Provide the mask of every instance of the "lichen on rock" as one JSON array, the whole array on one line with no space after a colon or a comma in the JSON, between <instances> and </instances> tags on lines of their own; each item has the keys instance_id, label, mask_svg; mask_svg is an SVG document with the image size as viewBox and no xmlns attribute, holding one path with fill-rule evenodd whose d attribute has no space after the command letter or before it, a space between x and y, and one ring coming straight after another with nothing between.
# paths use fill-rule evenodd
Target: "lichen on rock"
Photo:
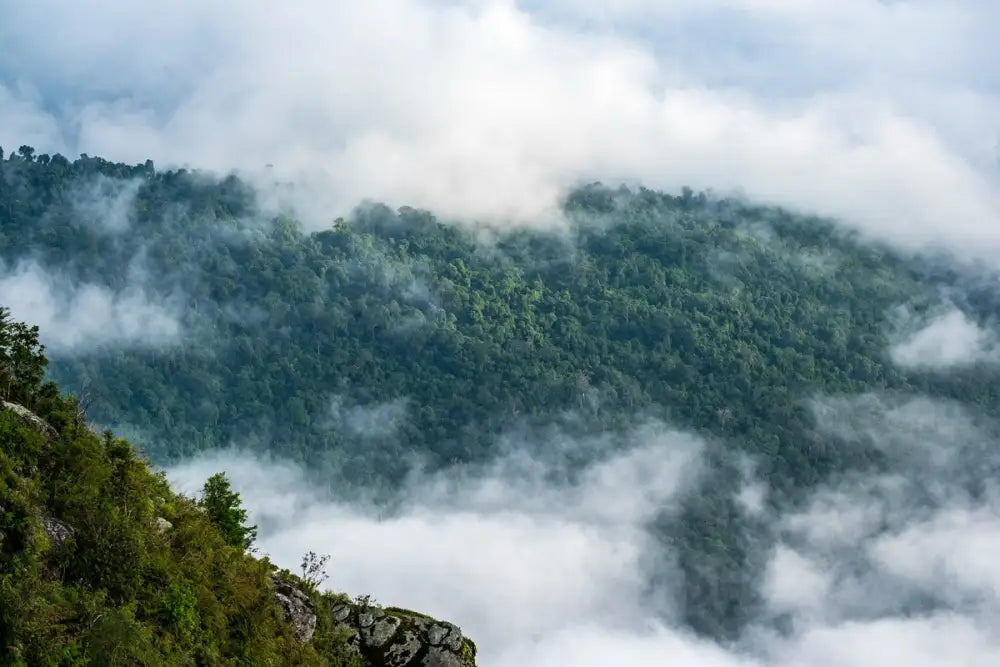
<instances>
[{"instance_id":1,"label":"lichen on rock","mask_svg":"<svg viewBox=\"0 0 1000 667\"><path fill-rule=\"evenodd\" d=\"M295 639L301 643L308 643L312 638L315 631L317 620L312 601L306 593L279 579L271 579L275 589L273 594L276 602L284 613L285 619L293 626Z\"/></svg>"},{"instance_id":2,"label":"lichen on rock","mask_svg":"<svg viewBox=\"0 0 1000 667\"><path fill-rule=\"evenodd\" d=\"M5 410L14 413L29 425L38 431L50 442L55 441L58 437L57 431L48 423L39 417L32 411L19 404L0 400L0 410Z\"/></svg>"},{"instance_id":3,"label":"lichen on rock","mask_svg":"<svg viewBox=\"0 0 1000 667\"><path fill-rule=\"evenodd\" d=\"M462 635L461 629L450 623L440 621L416 612L392 607L384 608L364 603L336 602L330 610L337 628L353 633L359 652L374 667L475 667L475 644Z\"/></svg>"}]
</instances>

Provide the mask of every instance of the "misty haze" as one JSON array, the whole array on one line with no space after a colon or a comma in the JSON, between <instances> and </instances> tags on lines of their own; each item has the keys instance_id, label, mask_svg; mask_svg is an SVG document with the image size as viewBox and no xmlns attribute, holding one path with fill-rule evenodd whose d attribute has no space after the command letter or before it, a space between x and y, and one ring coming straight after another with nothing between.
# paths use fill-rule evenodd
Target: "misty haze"
<instances>
[{"instance_id":1,"label":"misty haze","mask_svg":"<svg viewBox=\"0 0 1000 667\"><path fill-rule=\"evenodd\" d=\"M242 3L184 0L159 6L108 0L86 10L64 0L0 3L0 665L331 665L343 667L884 667L1000 665L1000 53L994 43L1000 3L985 0L645 1L513 0Z\"/></svg>"}]
</instances>

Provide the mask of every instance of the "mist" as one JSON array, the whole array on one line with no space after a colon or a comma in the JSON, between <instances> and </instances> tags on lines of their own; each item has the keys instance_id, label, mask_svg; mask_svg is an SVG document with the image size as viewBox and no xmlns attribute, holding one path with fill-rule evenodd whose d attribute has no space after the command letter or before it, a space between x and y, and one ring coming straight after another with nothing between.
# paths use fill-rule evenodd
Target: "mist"
<instances>
[{"instance_id":1,"label":"mist","mask_svg":"<svg viewBox=\"0 0 1000 667\"><path fill-rule=\"evenodd\" d=\"M147 291L141 281L136 281L117 291L100 284L74 281L60 270L43 266L36 261L26 260L8 268L0 261L0 296L15 318L40 327L40 338L50 355L73 355L113 346L117 349L136 347L157 347L176 343L182 335L181 309L177 299L158 298Z\"/></svg>"},{"instance_id":2,"label":"mist","mask_svg":"<svg viewBox=\"0 0 1000 667\"><path fill-rule=\"evenodd\" d=\"M870 396L815 398L816 426L848 443L867 439L886 455L886 470L845 474L816 489L803 503L777 511L761 502L767 486L745 465L748 485L740 494L757 498L749 509L764 518L773 536L759 586L765 608L736 642L726 645L695 636L677 622L682 575L647 529L652 516L677 509L684 499L705 489L705 441L654 421L632 430L624 448L599 454L579 475L567 480L555 460L513 448L489 465L413 475L396 510L337 495L309 481L308 474L294 464L233 450L201 455L167 471L178 489L194 495L208 475L225 469L260 527L258 547L278 564L295 570L303 552L330 553L330 588L371 596L379 602L413 608L456 622L480 645L479 664L500 666L607 665L721 667L992 665L1000 658L1000 640L995 623L1000 607L1000 567L992 556L1000 543L1000 494L994 479L998 456L989 454L994 425L975 419L958 406L921 398Z\"/></svg>"},{"instance_id":3,"label":"mist","mask_svg":"<svg viewBox=\"0 0 1000 667\"><path fill-rule=\"evenodd\" d=\"M939 370L1000 362L1000 342L994 332L983 327L957 308L953 307L930 317L918 318L904 310L898 319L897 341L890 350L890 356L894 363L904 367Z\"/></svg>"},{"instance_id":4,"label":"mist","mask_svg":"<svg viewBox=\"0 0 1000 667\"><path fill-rule=\"evenodd\" d=\"M67 197L71 203L74 219L99 231L111 234L127 231L131 223L130 216L134 208L136 196L142 183L140 179L114 179L98 174L94 179L80 184L74 192L69 193Z\"/></svg>"},{"instance_id":5,"label":"mist","mask_svg":"<svg viewBox=\"0 0 1000 667\"><path fill-rule=\"evenodd\" d=\"M305 1L276 14L263 3L176 2L151 13L122 0L99 3L81 20L65 1L5 3L0 42L0 146L32 143L41 151L87 152L116 159L242 171L255 178L262 192L290 198L307 224L324 226L365 198L432 209L443 216L506 223L537 223L557 216L557 202L569 186L598 179L675 190L683 186L745 193L752 198L837 217L872 237L908 249L941 248L994 263L1000 246L998 176L1000 98L992 26L1000 22L996 3L980 1L846 2L783 3L739 0L604 3L600 9L574 0L378 1L353 6Z\"/></svg>"}]
</instances>

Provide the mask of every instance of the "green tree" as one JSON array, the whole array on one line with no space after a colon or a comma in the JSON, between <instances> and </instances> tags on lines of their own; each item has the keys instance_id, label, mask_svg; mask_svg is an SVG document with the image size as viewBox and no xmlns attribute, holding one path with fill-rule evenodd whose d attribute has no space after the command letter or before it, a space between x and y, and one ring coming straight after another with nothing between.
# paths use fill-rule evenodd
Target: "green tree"
<instances>
[{"instance_id":1,"label":"green tree","mask_svg":"<svg viewBox=\"0 0 1000 667\"><path fill-rule=\"evenodd\" d=\"M204 508L208 517L219 529L227 543L235 547L249 549L256 540L257 526L246 525L247 511L243 508L239 493L232 490L229 480L224 473L218 473L208 478L204 486L202 498L199 504Z\"/></svg>"},{"instance_id":2,"label":"green tree","mask_svg":"<svg viewBox=\"0 0 1000 667\"><path fill-rule=\"evenodd\" d=\"M38 326L30 326L10 319L10 310L0 306L0 393L4 399L26 402L38 388L42 381L47 360L43 353L44 348L38 341Z\"/></svg>"}]
</instances>

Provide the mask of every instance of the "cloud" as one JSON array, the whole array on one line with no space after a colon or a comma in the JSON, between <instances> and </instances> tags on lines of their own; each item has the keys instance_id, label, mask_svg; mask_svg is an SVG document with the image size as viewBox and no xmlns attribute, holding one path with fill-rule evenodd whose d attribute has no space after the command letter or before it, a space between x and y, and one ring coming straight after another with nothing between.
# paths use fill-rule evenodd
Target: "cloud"
<instances>
[{"instance_id":1,"label":"cloud","mask_svg":"<svg viewBox=\"0 0 1000 667\"><path fill-rule=\"evenodd\" d=\"M140 179L125 180L112 178L99 174L88 182L82 183L71 192L68 197L71 203L74 219L97 230L112 233L125 232L131 224L130 216L134 207L136 196L142 184Z\"/></svg>"},{"instance_id":2,"label":"cloud","mask_svg":"<svg viewBox=\"0 0 1000 667\"><path fill-rule=\"evenodd\" d=\"M504 652L524 649L568 629L595 623L623 631L648 622L649 612L639 610L647 582L645 574L649 546L644 524L683 493L697 474L700 448L698 441L680 433L637 431L633 449L589 466L575 484L555 486L545 481L547 467L532 459L512 455L486 468L415 478L405 493L406 500L400 511L386 515L377 507L334 500L307 482L303 471L292 465L229 452L211 453L169 470L169 477L180 489L195 492L211 472L227 470L261 528L260 547L277 562L294 568L307 549L331 554L331 582L353 593L372 593L378 601L406 606L460 622L481 647L483 664L503 664Z\"/></svg>"},{"instance_id":3,"label":"cloud","mask_svg":"<svg viewBox=\"0 0 1000 667\"><path fill-rule=\"evenodd\" d=\"M890 356L893 362L903 367L939 370L1000 361L1000 343L993 332L982 327L958 309L953 308L927 320L914 330L912 316L904 316L901 326L912 329L890 348Z\"/></svg>"},{"instance_id":4,"label":"cloud","mask_svg":"<svg viewBox=\"0 0 1000 667\"><path fill-rule=\"evenodd\" d=\"M381 602L414 608L458 622L480 645L480 664L527 667L678 664L694 667L875 667L894 665L991 665L1000 659L1000 638L994 622L1000 610L1000 567L991 555L1000 539L1000 495L988 450L989 430L960 408L919 398L893 400L863 395L831 400L824 430L845 421L844 440L874 439L887 455L888 471L848 474L817 490L801 507L767 515L776 539L760 585L765 607L736 643L723 645L695 636L674 621L674 610L650 607L647 587L654 572L670 597L684 575L653 555L663 546L647 532L651 517L701 491L704 444L655 422L633 430L620 451L604 450L574 478L567 478L554 460L511 449L491 465L414 476L397 511L333 496L313 486L298 466L232 451L206 454L167 471L176 486L193 493L211 473L226 469L261 527L260 547L278 563L294 568L306 550L331 554L331 585L355 593L370 593ZM907 445L914 432L924 435L920 448ZM978 497L968 492L969 481L979 484ZM919 413L923 425L905 430Z\"/></svg>"},{"instance_id":5,"label":"cloud","mask_svg":"<svg viewBox=\"0 0 1000 667\"><path fill-rule=\"evenodd\" d=\"M39 326L41 339L50 354L60 355L92 350L105 346L142 346L167 344L177 340L182 332L178 309L171 307L169 300L155 298L136 283L118 292L93 283L79 283L56 270L47 269L36 262L25 261L12 268L0 267L0 298L16 319Z\"/></svg>"},{"instance_id":6,"label":"cloud","mask_svg":"<svg viewBox=\"0 0 1000 667\"><path fill-rule=\"evenodd\" d=\"M346 399L340 395L335 395L330 399L329 413L322 423L323 428L333 428L340 429L354 437L387 437L393 435L406 417L407 400L403 398L385 402L363 405L345 405Z\"/></svg>"},{"instance_id":7,"label":"cloud","mask_svg":"<svg viewBox=\"0 0 1000 667\"><path fill-rule=\"evenodd\" d=\"M5 128L0 136L0 145L8 152L12 152L22 145L43 146L54 152L68 150L64 142L58 120L42 110L35 95L28 91L10 88L0 83L0 127Z\"/></svg>"},{"instance_id":8,"label":"cloud","mask_svg":"<svg viewBox=\"0 0 1000 667\"><path fill-rule=\"evenodd\" d=\"M61 2L11 3L0 28L0 78L18 122L0 123L3 145L18 143L21 131L49 146L128 159L257 172L261 183L296 181L293 196L314 223L324 225L365 197L426 207L448 216L522 220L548 217L564 188L580 180L639 181L651 186L738 189L758 198L838 216L880 238L911 248L941 246L992 261L999 247L996 143L1000 102L990 26L1000 21L995 2L774 2L769 0L625 1L595 5L569 0L381 1L357 4L302 2L276 16L264 3L173 2L154 17L121 0L94 6L82 27Z\"/></svg>"}]
</instances>

